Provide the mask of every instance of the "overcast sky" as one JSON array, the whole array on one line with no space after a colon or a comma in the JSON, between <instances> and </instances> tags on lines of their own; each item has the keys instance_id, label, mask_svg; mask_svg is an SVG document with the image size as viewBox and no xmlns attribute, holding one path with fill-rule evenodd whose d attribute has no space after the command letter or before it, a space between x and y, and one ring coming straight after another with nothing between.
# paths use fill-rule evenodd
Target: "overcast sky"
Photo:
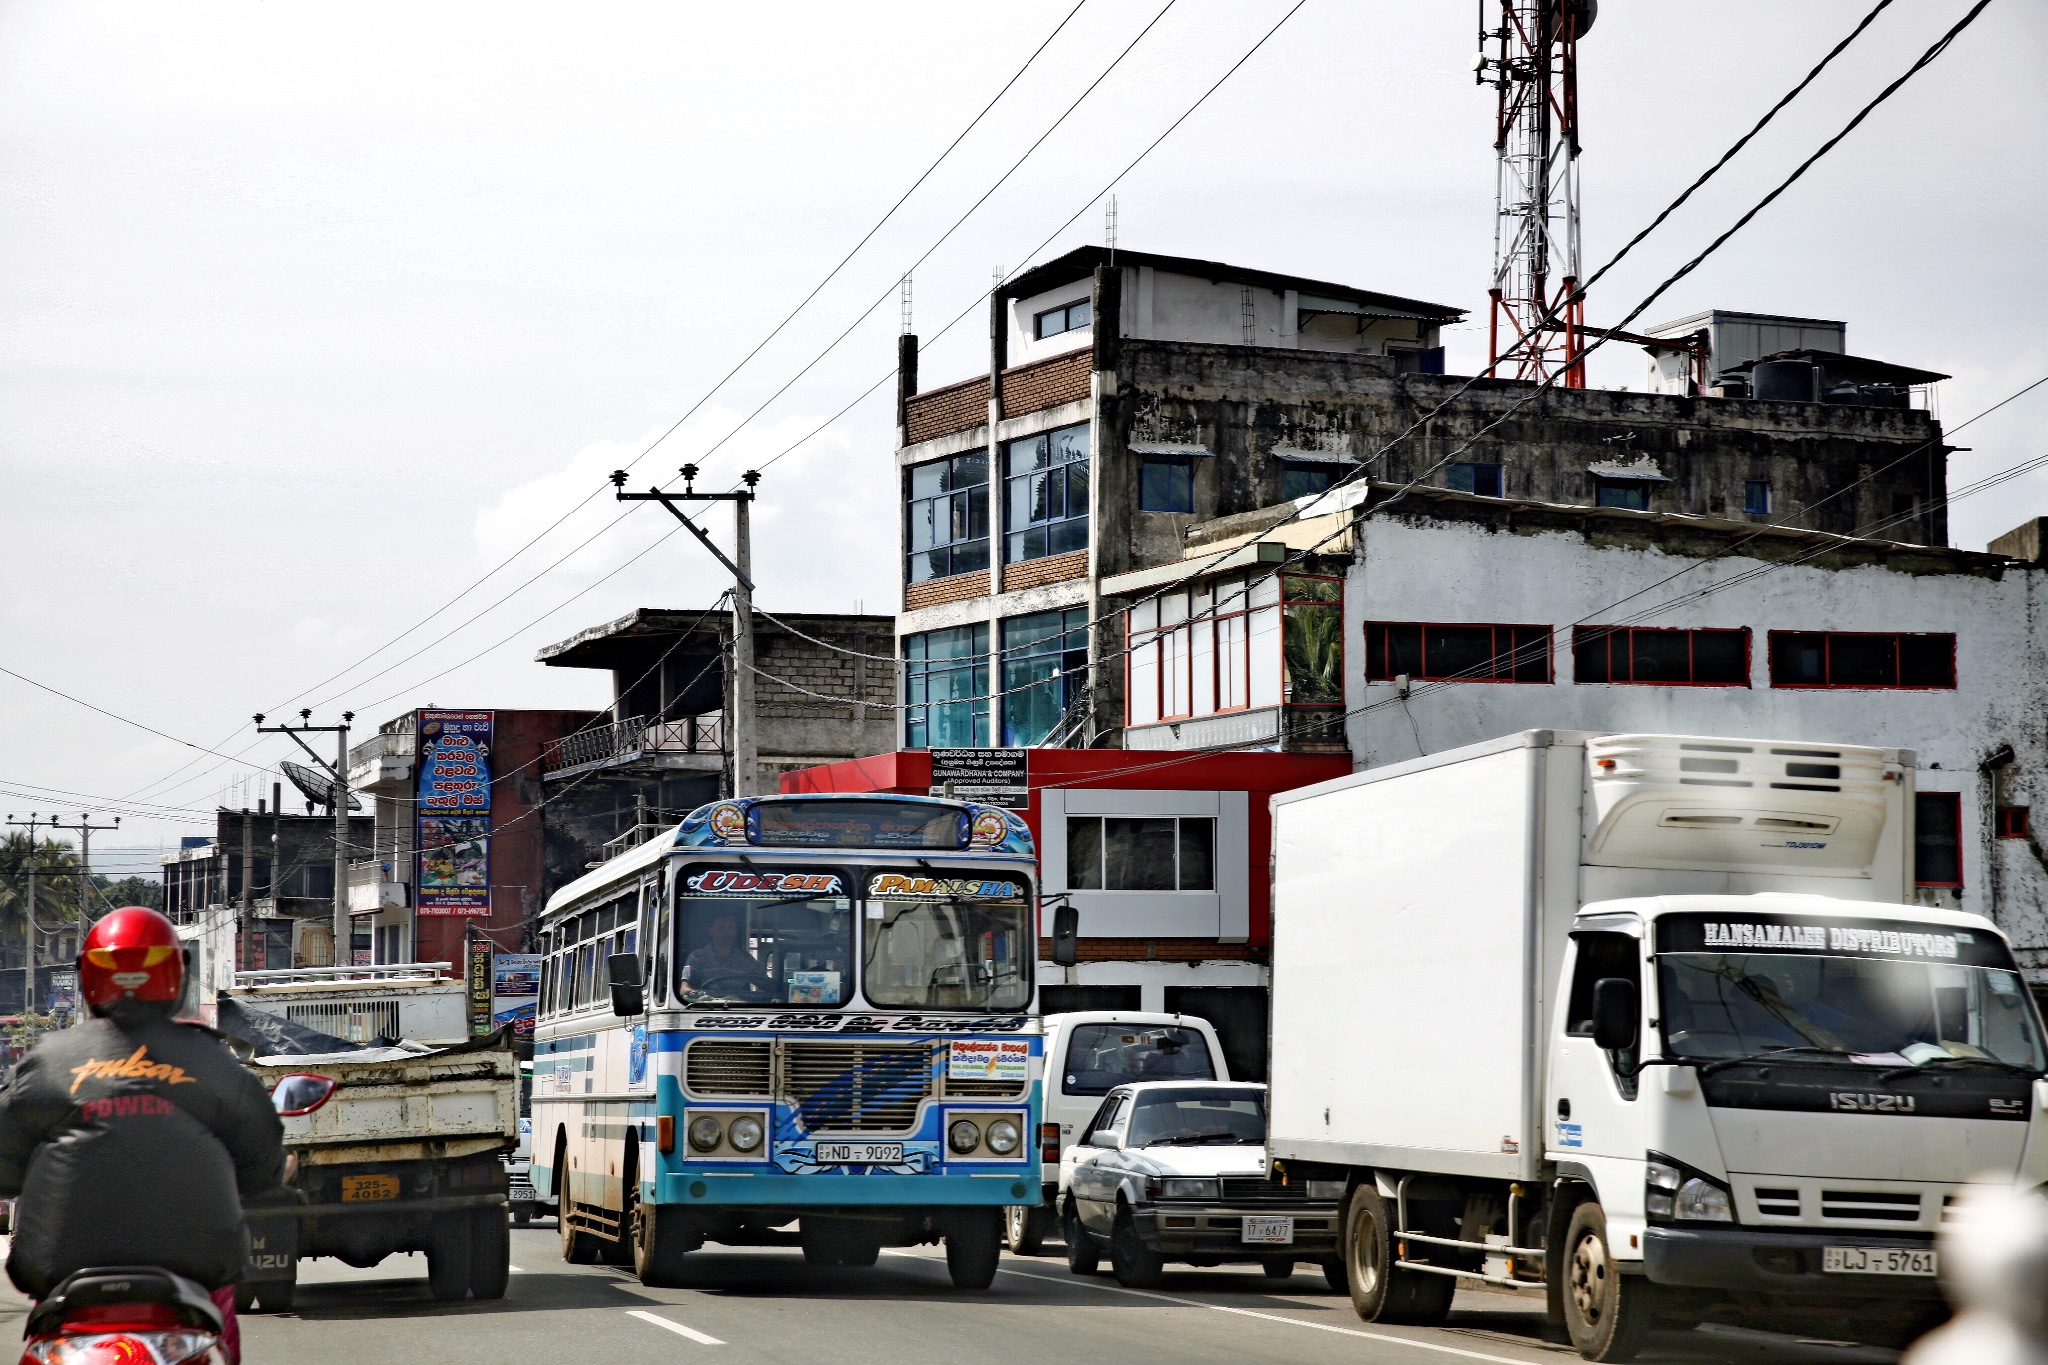
<instances>
[{"instance_id":1,"label":"overcast sky","mask_svg":"<svg viewBox=\"0 0 2048 1365\"><path fill-rule=\"evenodd\" d=\"M1155 17L1163 0L1089 0L992 113L818 298L722 390L711 388L830 270L1072 8L1072 4L269 5L44 2L0 8L0 665L178 738L266 764L294 751L248 734L250 713L353 708L367 727L412 706L604 706L607 676L534 665L535 648L637 607L705 606L724 587L717 566L653 507L618 516L602 477L620 464L657 478L702 455L714 487L764 463L755 557L767 609L892 611L895 561L889 381L899 314L893 284ZM1315 276L1471 308L1478 320L1448 334L1453 373L1482 365L1493 195L1492 98L1471 79L1472 5L1311 0L1211 100L1118 185L1121 245ZM1852 351L1951 373L1939 409L1952 425L2044 374L2048 6L2002 0L1792 192L1647 313L1645 323L1712 307L1845 319ZM1609 3L1581 49L1585 258L1601 262L1853 26L1863 2ZM1178 0L1118 68L914 274L926 386L975 372L990 273L1103 239L1102 188L1285 12L1292 0ZM153 869L157 841L207 829L226 784L255 770L202 755L0 675L0 807L129 812L105 869ZM1897 4L1721 178L1611 276L1588 304L1594 322L1616 319L1839 126L1968 7L1963 0ZM2047 449L2047 386L1956 437L1952 487ZM2048 471L1953 508L1953 542L1967 549L2048 508ZM596 492L559 527L419 631L397 638ZM1617 347L1594 382L1642 386L1642 353ZM768 400L848 326L853 331L782 395ZM154 820L112 797L188 809Z\"/></svg>"}]
</instances>

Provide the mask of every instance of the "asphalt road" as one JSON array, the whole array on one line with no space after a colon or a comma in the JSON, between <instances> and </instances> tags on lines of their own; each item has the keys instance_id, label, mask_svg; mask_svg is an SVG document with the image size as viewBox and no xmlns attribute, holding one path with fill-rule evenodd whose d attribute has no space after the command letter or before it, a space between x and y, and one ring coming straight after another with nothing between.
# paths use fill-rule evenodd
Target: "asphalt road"
<instances>
[{"instance_id":1,"label":"asphalt road","mask_svg":"<svg viewBox=\"0 0 2048 1365\"><path fill-rule=\"evenodd\" d=\"M1280 1287L1249 1267L1174 1270L1159 1291L1124 1290L1107 1274L1076 1278L1057 1255L1004 1259L995 1286L979 1294L951 1288L939 1247L887 1252L873 1269L810 1269L798 1250L708 1248L692 1257L698 1280L689 1289L649 1290L616 1268L565 1266L552 1223L514 1231L512 1288L500 1302L434 1303L427 1291L423 1257L395 1257L370 1270L355 1270L326 1259L304 1263L294 1311L243 1317L245 1361L315 1365L429 1362L439 1365L564 1365L569 1361L800 1362L863 1360L918 1365L962 1365L971 1360L1301 1362L1313 1365L1568 1365L1577 1355L1543 1340L1541 1306L1505 1292L1461 1292L1447 1327L1417 1328L1366 1324L1306 1266ZM1657 1336L1642 1359L1657 1362L1736 1362L1740 1365L1891 1365L1894 1352L1709 1328ZM18 1331L24 1300L0 1290L0 1330Z\"/></svg>"}]
</instances>

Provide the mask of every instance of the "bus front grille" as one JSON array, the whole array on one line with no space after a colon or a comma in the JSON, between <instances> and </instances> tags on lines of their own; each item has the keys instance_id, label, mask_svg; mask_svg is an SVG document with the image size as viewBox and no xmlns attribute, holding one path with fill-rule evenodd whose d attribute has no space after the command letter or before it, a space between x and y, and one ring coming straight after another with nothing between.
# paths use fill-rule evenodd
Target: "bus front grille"
<instances>
[{"instance_id":1,"label":"bus front grille","mask_svg":"<svg viewBox=\"0 0 2048 1365\"><path fill-rule=\"evenodd\" d=\"M691 1093L706 1096L765 1096L771 1093L771 1044L765 1040L698 1039L690 1043L685 1056L685 1086Z\"/></svg>"},{"instance_id":2,"label":"bus front grille","mask_svg":"<svg viewBox=\"0 0 2048 1365\"><path fill-rule=\"evenodd\" d=\"M784 1097L797 1106L808 1131L907 1132L915 1126L920 1103L932 1095L932 1051L925 1045L808 1041L782 1044L780 1087Z\"/></svg>"}]
</instances>

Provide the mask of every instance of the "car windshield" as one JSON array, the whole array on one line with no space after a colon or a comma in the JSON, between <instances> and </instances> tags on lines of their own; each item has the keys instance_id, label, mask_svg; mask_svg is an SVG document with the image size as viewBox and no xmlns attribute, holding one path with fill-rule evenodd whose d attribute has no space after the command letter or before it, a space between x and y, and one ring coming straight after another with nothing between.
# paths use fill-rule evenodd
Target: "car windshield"
<instances>
[{"instance_id":1,"label":"car windshield","mask_svg":"<svg viewBox=\"0 0 2048 1365\"><path fill-rule=\"evenodd\" d=\"M871 898L867 903L864 969L867 1000L876 1007L953 1008L1005 1012L1023 1010L1031 1004L1034 946L1029 933L1028 897L979 899L965 896L892 896Z\"/></svg>"},{"instance_id":2,"label":"car windshield","mask_svg":"<svg viewBox=\"0 0 2048 1365\"><path fill-rule=\"evenodd\" d=\"M1263 1090L1176 1088L1138 1092L1134 1113L1130 1117L1125 1145L1131 1148L1172 1145L1240 1145L1263 1144L1267 1132Z\"/></svg>"},{"instance_id":3,"label":"car windshield","mask_svg":"<svg viewBox=\"0 0 2048 1365\"><path fill-rule=\"evenodd\" d=\"M1145 1080L1215 1080L1215 1070L1203 1035L1191 1027L1082 1022L1071 1029L1064 1065L1064 1091L1072 1095L1103 1095L1116 1085Z\"/></svg>"},{"instance_id":4,"label":"car windshield","mask_svg":"<svg viewBox=\"0 0 2048 1365\"><path fill-rule=\"evenodd\" d=\"M1859 1063L1900 1066L1968 1059L2041 1071L2045 1057L2035 1015L2019 973L2007 969L1938 963L1794 954L1663 953L1658 959L1661 1024L1669 1054L1698 1058L1740 1058L1795 1047L1805 1059L1838 1052Z\"/></svg>"},{"instance_id":5,"label":"car windshield","mask_svg":"<svg viewBox=\"0 0 2048 1365\"><path fill-rule=\"evenodd\" d=\"M692 1007L741 1005L839 1006L851 998L852 907L838 875L743 874L727 868L684 877L685 890L677 898L678 993Z\"/></svg>"}]
</instances>

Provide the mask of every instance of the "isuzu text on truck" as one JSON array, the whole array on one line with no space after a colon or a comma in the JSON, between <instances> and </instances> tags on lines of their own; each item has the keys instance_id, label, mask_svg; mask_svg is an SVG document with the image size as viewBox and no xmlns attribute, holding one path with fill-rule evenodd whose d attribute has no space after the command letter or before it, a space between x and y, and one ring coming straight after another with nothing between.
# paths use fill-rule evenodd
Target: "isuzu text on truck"
<instances>
[{"instance_id":1,"label":"isuzu text on truck","mask_svg":"<svg viewBox=\"0 0 2048 1365\"><path fill-rule=\"evenodd\" d=\"M2048 1092L2040 1020L2002 934L1978 916L1904 903L1911 887L1914 762L1911 752L1807 742L1533 731L1274 797L1275 919L1270 1156L1281 1179L1346 1181L1343 1245L1355 1307L1367 1319L1441 1320L1460 1278L1539 1292L1586 1359L1626 1360L1650 1329L1728 1320L1876 1341L1905 1337L1941 1314L1934 1233L1967 1184L2039 1186L2048 1175Z\"/></svg>"}]
</instances>

